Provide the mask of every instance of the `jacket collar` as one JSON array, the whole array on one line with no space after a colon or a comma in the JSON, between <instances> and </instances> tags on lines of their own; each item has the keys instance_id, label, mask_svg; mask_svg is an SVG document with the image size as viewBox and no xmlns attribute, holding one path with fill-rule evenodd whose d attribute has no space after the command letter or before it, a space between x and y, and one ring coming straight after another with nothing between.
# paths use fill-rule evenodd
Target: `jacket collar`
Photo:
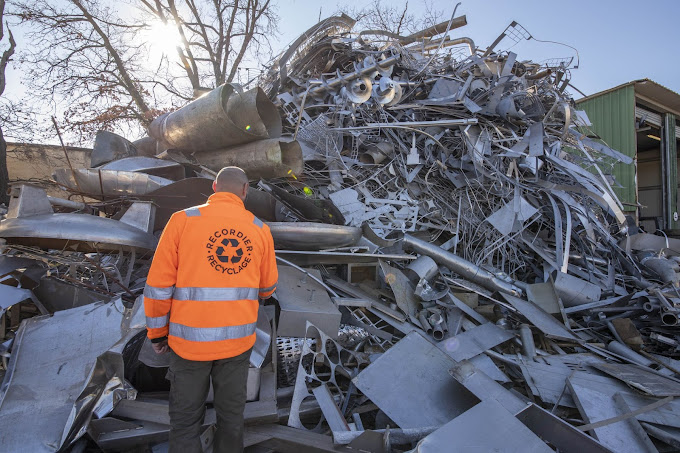
<instances>
[{"instance_id":1,"label":"jacket collar","mask_svg":"<svg viewBox=\"0 0 680 453\"><path fill-rule=\"evenodd\" d=\"M224 203L233 204L245 209L243 201L236 195L228 192L218 192L211 195L208 199L207 203L208 205L220 203Z\"/></svg>"}]
</instances>

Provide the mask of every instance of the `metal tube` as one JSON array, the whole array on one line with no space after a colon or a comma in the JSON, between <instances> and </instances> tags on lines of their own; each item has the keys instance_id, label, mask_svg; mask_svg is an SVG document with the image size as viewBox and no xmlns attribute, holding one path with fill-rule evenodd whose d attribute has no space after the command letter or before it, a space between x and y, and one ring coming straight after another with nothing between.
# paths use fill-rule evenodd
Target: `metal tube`
<instances>
[{"instance_id":1,"label":"metal tube","mask_svg":"<svg viewBox=\"0 0 680 453\"><path fill-rule=\"evenodd\" d=\"M404 46L422 39L433 37L445 32L448 26L449 31L465 26L467 23L466 17L465 15L457 17L450 21L448 20L440 23L428 28L415 33L404 38L400 42Z\"/></svg>"},{"instance_id":2,"label":"metal tube","mask_svg":"<svg viewBox=\"0 0 680 453\"><path fill-rule=\"evenodd\" d=\"M387 128L394 127L433 127L440 126L444 127L449 126L472 125L478 124L478 118L467 118L465 119L450 119L442 120L420 121L391 122L387 123L367 123L363 126L359 126L350 128L348 129L365 129L385 127ZM346 128L336 128L333 130L342 130Z\"/></svg>"},{"instance_id":3,"label":"metal tube","mask_svg":"<svg viewBox=\"0 0 680 453\"><path fill-rule=\"evenodd\" d=\"M652 361L642 356L618 341L612 341L607 345L607 349L612 352L628 359L643 366L650 366L654 363Z\"/></svg>"},{"instance_id":4,"label":"metal tube","mask_svg":"<svg viewBox=\"0 0 680 453\"><path fill-rule=\"evenodd\" d=\"M433 329L431 324L429 322L424 312L422 312L418 315L418 319L422 327L426 332L429 336L433 333Z\"/></svg>"},{"instance_id":5,"label":"metal tube","mask_svg":"<svg viewBox=\"0 0 680 453\"><path fill-rule=\"evenodd\" d=\"M433 328L432 334L434 339L438 341L442 340L444 336L443 320L444 322L443 316L439 313L433 313L428 320Z\"/></svg>"},{"instance_id":6,"label":"metal tube","mask_svg":"<svg viewBox=\"0 0 680 453\"><path fill-rule=\"evenodd\" d=\"M519 331L520 338L522 345L522 352L524 356L533 359L536 355L536 349L535 344L530 326L526 324L521 324Z\"/></svg>"},{"instance_id":7,"label":"metal tube","mask_svg":"<svg viewBox=\"0 0 680 453\"><path fill-rule=\"evenodd\" d=\"M516 296L521 296L522 290L514 284L501 279L492 273L483 269L476 265L458 256L444 250L438 246L418 239L409 235L405 235L403 241L404 248L412 250L420 254L429 256L436 262L447 267L452 271L461 276L490 290L504 292Z\"/></svg>"},{"instance_id":8,"label":"metal tube","mask_svg":"<svg viewBox=\"0 0 680 453\"><path fill-rule=\"evenodd\" d=\"M259 140L280 137L282 130L282 124L277 108L267 97L262 89L257 88L241 93L236 93L233 85L225 84L173 112L159 116L150 124L149 134L168 148L174 148L193 152L219 149Z\"/></svg>"},{"instance_id":9,"label":"metal tube","mask_svg":"<svg viewBox=\"0 0 680 453\"><path fill-rule=\"evenodd\" d=\"M660 440L673 447L680 449L680 439L672 434L656 426L646 422L642 421L640 423L645 430L653 437Z\"/></svg>"},{"instance_id":10,"label":"metal tube","mask_svg":"<svg viewBox=\"0 0 680 453\"><path fill-rule=\"evenodd\" d=\"M49 201L52 205L64 207L76 210L84 210L88 208L87 204L81 202L77 202L60 198L53 197L48 195L47 197Z\"/></svg>"},{"instance_id":11,"label":"metal tube","mask_svg":"<svg viewBox=\"0 0 680 453\"><path fill-rule=\"evenodd\" d=\"M230 148L200 152L196 152L194 156L200 164L205 166L214 171L218 171L227 166L236 165L243 169L251 180L280 178L290 176L291 174L300 175L304 167L301 147L297 141L287 142L276 139L260 140Z\"/></svg>"},{"instance_id":12,"label":"metal tube","mask_svg":"<svg viewBox=\"0 0 680 453\"><path fill-rule=\"evenodd\" d=\"M661 316L661 320L664 325L669 326L676 326L678 323L678 317L676 313L670 312L664 312Z\"/></svg>"},{"instance_id":13,"label":"metal tube","mask_svg":"<svg viewBox=\"0 0 680 453\"><path fill-rule=\"evenodd\" d=\"M444 41L442 47L448 47L460 44L467 44L469 48L470 55L474 54L476 47L475 43L472 39L468 37L464 37L453 39L447 37ZM439 46L436 44L429 44L423 47L425 51L433 49ZM415 46L411 49L416 50L419 46Z\"/></svg>"}]
</instances>

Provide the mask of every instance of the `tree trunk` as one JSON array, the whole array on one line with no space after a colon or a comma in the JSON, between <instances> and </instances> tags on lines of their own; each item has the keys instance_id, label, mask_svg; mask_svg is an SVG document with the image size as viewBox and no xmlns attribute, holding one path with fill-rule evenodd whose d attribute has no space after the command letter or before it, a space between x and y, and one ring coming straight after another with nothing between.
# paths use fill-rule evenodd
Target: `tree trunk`
<instances>
[{"instance_id":1,"label":"tree trunk","mask_svg":"<svg viewBox=\"0 0 680 453\"><path fill-rule=\"evenodd\" d=\"M9 200L8 190L9 186L9 178L8 171L6 163L6 142L2 133L2 129L0 127L0 203L3 203L8 206Z\"/></svg>"}]
</instances>

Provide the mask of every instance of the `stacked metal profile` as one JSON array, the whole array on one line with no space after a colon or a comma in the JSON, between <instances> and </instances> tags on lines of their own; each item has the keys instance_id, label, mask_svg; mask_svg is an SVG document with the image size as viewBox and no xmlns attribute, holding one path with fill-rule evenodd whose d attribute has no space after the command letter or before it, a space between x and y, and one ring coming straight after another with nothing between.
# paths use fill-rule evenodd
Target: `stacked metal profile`
<instances>
[{"instance_id":1,"label":"stacked metal profile","mask_svg":"<svg viewBox=\"0 0 680 453\"><path fill-rule=\"evenodd\" d=\"M275 239L280 278L275 299L261 309L246 406L246 446L253 451L439 452L444 451L672 451L680 448L680 377L678 316L680 312L680 241L639 231L613 191L612 164L633 161L597 139L568 93L571 58L532 63L500 48L532 36L515 21L483 51L472 39L448 37L467 22L461 16L407 37L386 30L353 31L354 20L342 15L325 20L303 34L275 63L254 90L226 85L151 124L151 136L134 143L102 131L95 144L91 169L58 169L54 179L77 199L54 198L29 185L16 186L0 235L6 241L0 261L2 310L10 309L1 326L10 328L1 352L9 359L0 397L0 433L7 451L52 451L82 448L121 451L144 446L164 452L169 426L165 359L154 356L145 340L141 293L156 237L173 211L201 203L210 195L213 173L226 165L243 165L254 180L245 206L269 224ZM216 415L209 397L202 441L209 452Z\"/></svg>"}]
</instances>

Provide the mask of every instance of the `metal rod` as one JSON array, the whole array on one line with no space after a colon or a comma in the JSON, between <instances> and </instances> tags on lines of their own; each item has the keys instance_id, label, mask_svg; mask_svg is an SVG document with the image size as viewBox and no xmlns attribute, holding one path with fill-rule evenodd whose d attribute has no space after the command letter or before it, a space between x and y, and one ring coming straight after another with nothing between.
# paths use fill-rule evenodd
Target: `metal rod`
<instances>
[{"instance_id":1,"label":"metal rod","mask_svg":"<svg viewBox=\"0 0 680 453\"><path fill-rule=\"evenodd\" d=\"M134 298L138 297L119 279L111 274L100 266L97 262L88 257L84 255L83 256L84 259L95 266L98 270L106 275L110 278L117 284L127 293Z\"/></svg>"},{"instance_id":2,"label":"metal rod","mask_svg":"<svg viewBox=\"0 0 680 453\"><path fill-rule=\"evenodd\" d=\"M64 199L50 196L48 194L47 198L52 205L66 207L71 209L80 210L84 210L88 208L87 204Z\"/></svg>"},{"instance_id":3,"label":"metal rod","mask_svg":"<svg viewBox=\"0 0 680 453\"><path fill-rule=\"evenodd\" d=\"M443 120L421 121L400 122L380 123L367 123L362 126L354 126L350 128L332 128L332 130L342 131L343 130L370 129L379 128L420 127L434 127L439 126L444 127L449 126L472 125L478 124L478 118L469 118L467 119L457 119Z\"/></svg>"},{"instance_id":4,"label":"metal rod","mask_svg":"<svg viewBox=\"0 0 680 453\"><path fill-rule=\"evenodd\" d=\"M81 194L81 197L84 204L85 200L83 194L82 196L83 191L80 187L76 174L72 165L68 154L61 135L58 125L54 116L51 117L51 118L58 136L63 151L75 182L76 186Z\"/></svg>"},{"instance_id":5,"label":"metal rod","mask_svg":"<svg viewBox=\"0 0 680 453\"><path fill-rule=\"evenodd\" d=\"M588 424L577 427L580 431L587 431L612 424L659 408L674 400L674 396L668 396L668 397L650 404L642 407L634 411L611 418Z\"/></svg>"}]
</instances>

